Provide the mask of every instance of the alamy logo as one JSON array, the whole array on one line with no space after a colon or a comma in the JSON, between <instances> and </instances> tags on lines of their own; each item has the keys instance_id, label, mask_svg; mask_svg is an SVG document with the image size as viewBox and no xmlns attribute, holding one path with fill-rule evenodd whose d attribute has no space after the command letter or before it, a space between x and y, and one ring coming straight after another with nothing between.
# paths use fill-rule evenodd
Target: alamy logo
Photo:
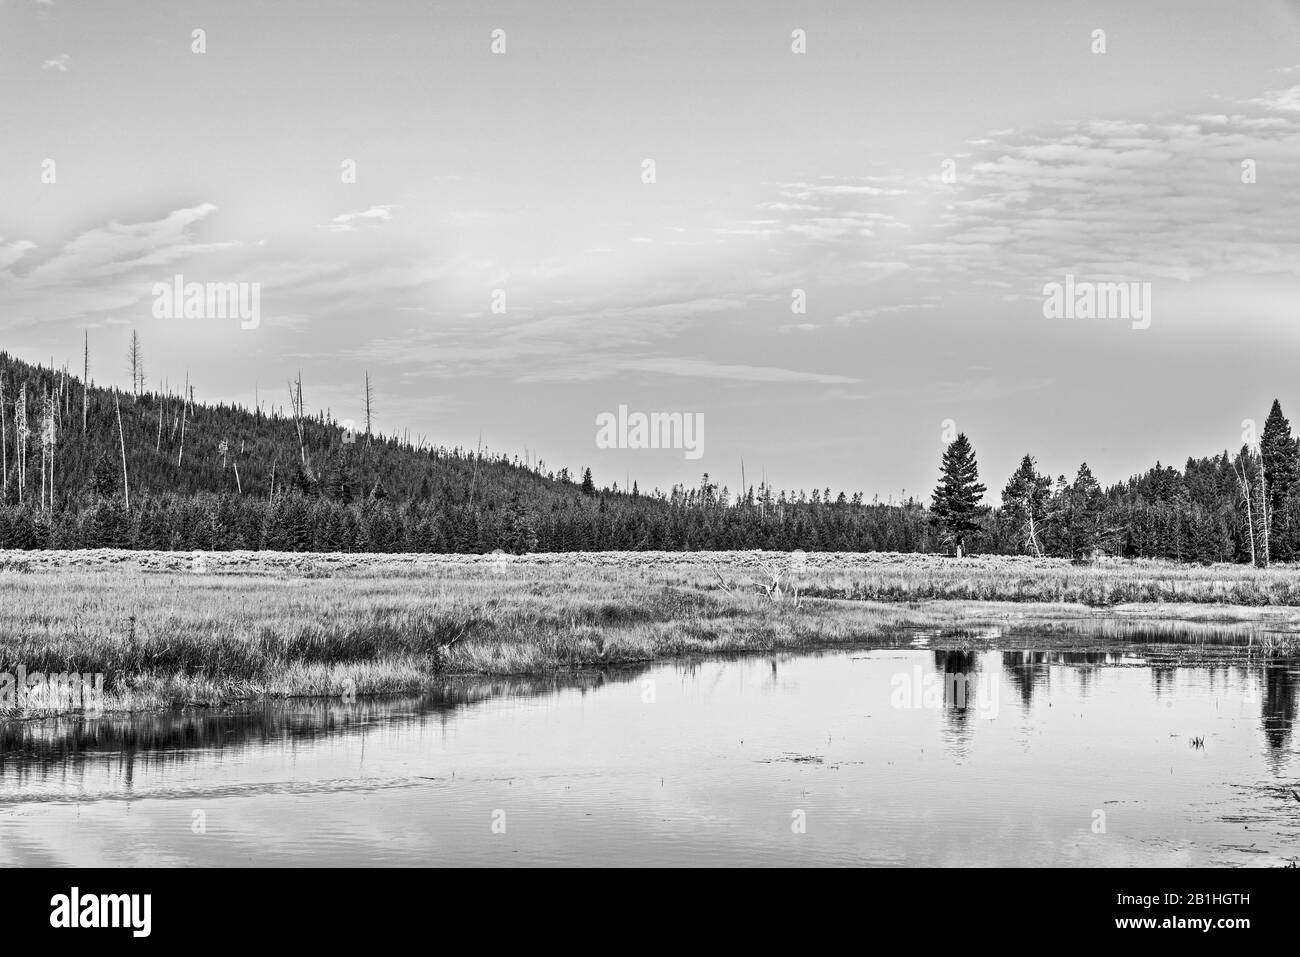
<instances>
[{"instance_id":1,"label":"alamy logo","mask_svg":"<svg viewBox=\"0 0 1300 957\"><path fill-rule=\"evenodd\" d=\"M90 717L102 716L104 697L104 675L100 673L58 673L28 672L24 666L19 666L16 674L0 671L0 711L79 711Z\"/></svg>"},{"instance_id":2,"label":"alamy logo","mask_svg":"<svg viewBox=\"0 0 1300 957\"><path fill-rule=\"evenodd\" d=\"M918 664L911 673L899 672L891 677L891 706L897 709L975 710L981 718L992 719L998 716L998 683L988 674L981 672L967 673L963 672L927 673Z\"/></svg>"},{"instance_id":3,"label":"alamy logo","mask_svg":"<svg viewBox=\"0 0 1300 957\"><path fill-rule=\"evenodd\" d=\"M50 926L56 928L130 928L136 938L147 938L151 932L151 894L116 894L82 895L75 885L69 894L58 894L51 898Z\"/></svg>"},{"instance_id":4,"label":"alamy logo","mask_svg":"<svg viewBox=\"0 0 1300 957\"><path fill-rule=\"evenodd\" d=\"M1108 282L1076 281L1072 274L1067 274L1064 283L1050 282L1043 287L1043 314L1046 319L1130 319L1133 329L1147 329L1151 322L1151 282Z\"/></svg>"},{"instance_id":5,"label":"alamy logo","mask_svg":"<svg viewBox=\"0 0 1300 957\"><path fill-rule=\"evenodd\" d=\"M247 330L256 329L260 324L260 283L213 283L185 282L183 275L177 273L171 283L161 282L155 283L152 288L154 299L152 315L156 318L165 319L189 318L210 319L240 318L240 328Z\"/></svg>"},{"instance_id":6,"label":"alamy logo","mask_svg":"<svg viewBox=\"0 0 1300 957\"><path fill-rule=\"evenodd\" d=\"M627 405L619 405L617 414L604 411L596 416L597 433L596 444L599 449L683 449L687 460L696 460L703 456L704 413L628 412Z\"/></svg>"}]
</instances>

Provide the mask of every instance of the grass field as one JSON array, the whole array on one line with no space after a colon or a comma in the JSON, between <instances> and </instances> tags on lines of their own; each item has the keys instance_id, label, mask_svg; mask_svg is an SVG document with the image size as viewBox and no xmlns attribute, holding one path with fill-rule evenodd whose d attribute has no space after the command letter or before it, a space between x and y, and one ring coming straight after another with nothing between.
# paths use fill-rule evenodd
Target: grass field
<instances>
[{"instance_id":1,"label":"grass field","mask_svg":"<svg viewBox=\"0 0 1300 957\"><path fill-rule=\"evenodd\" d=\"M924 632L938 643L1091 647L1138 642L1167 643L1210 654L1292 653L1300 627L1300 571L1290 568L1195 567L1145 562L1082 566L1051 560L822 553L606 553L526 556L348 555L344 554L77 552L0 552L0 671L103 673L111 710L222 704L266 696L365 694L414 690L444 675L521 675L585 666L609 666L677 656L899 642Z\"/></svg>"}]
</instances>

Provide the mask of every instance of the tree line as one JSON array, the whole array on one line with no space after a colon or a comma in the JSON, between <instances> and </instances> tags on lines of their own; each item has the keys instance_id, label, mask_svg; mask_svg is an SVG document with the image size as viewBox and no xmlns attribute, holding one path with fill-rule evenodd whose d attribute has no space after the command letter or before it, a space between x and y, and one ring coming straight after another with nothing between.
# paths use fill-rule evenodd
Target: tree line
<instances>
[{"instance_id":1,"label":"tree line","mask_svg":"<svg viewBox=\"0 0 1300 957\"><path fill-rule=\"evenodd\" d=\"M1196 562L1245 562L1263 566L1300 559L1300 446L1278 400L1274 400L1257 445L1246 442L1234 456L1225 451L1214 457L1188 458L1182 471L1158 462L1147 472L1103 489L1085 461L1072 479L1039 473L1034 457L1026 454L1001 491L1000 508L981 504L986 488L979 482L974 447L963 433L944 451L940 480L932 496L930 520L942 546L959 553L969 545L989 551L1082 559L1105 555L1160 558Z\"/></svg>"},{"instance_id":2,"label":"tree line","mask_svg":"<svg viewBox=\"0 0 1300 957\"><path fill-rule=\"evenodd\" d=\"M370 428L373 394L367 375L365 429L348 430L326 409L307 412L301 375L277 391L288 403L257 401L254 408L197 402L195 383L148 389L138 337L129 352L130 393L95 386L90 380L88 344L81 376L0 355L0 548L122 547L139 549L489 552L735 549L1014 553L1084 559L1102 552L1122 556L1266 564L1300 557L1300 451L1276 400L1257 446L1187 462L1182 471L1162 464L1104 490L1084 463L1072 479L1042 475L1027 454L994 503L986 503L973 447L963 434L944 451L940 481L928 506L914 499L886 502L843 492L778 489L763 483L735 491L704 476L696 486L677 485L667 491L597 486L587 468L578 476L536 458L433 444L409 435L381 435Z\"/></svg>"}]
</instances>

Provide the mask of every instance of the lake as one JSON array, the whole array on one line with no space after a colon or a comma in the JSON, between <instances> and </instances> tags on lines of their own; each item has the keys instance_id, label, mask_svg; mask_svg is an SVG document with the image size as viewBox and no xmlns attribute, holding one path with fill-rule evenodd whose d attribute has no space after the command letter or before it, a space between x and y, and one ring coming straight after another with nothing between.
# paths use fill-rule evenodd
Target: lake
<instances>
[{"instance_id":1,"label":"lake","mask_svg":"<svg viewBox=\"0 0 1300 957\"><path fill-rule=\"evenodd\" d=\"M1300 856L1300 753L1295 736L1300 660L1192 663L1142 651L932 650L921 638L894 648L667 663L542 680L451 680L426 694L398 699L298 700L235 710L0 723L0 865L785 865L1278 866Z\"/></svg>"}]
</instances>

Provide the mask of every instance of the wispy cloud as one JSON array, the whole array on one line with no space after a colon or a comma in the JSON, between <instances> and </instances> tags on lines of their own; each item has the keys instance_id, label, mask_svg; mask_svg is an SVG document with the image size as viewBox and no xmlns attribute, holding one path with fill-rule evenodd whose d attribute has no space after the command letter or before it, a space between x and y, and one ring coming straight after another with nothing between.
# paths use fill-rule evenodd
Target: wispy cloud
<instances>
[{"instance_id":1,"label":"wispy cloud","mask_svg":"<svg viewBox=\"0 0 1300 957\"><path fill-rule=\"evenodd\" d=\"M663 357L627 360L617 363L618 369L628 372L634 371L695 378L763 383L801 383L842 384L858 382L858 378L766 366L720 363L705 359L676 357Z\"/></svg>"},{"instance_id":2,"label":"wispy cloud","mask_svg":"<svg viewBox=\"0 0 1300 957\"><path fill-rule=\"evenodd\" d=\"M203 242L196 239L193 231L217 209L211 203L176 210L161 218L126 224L116 221L81 232L42 258L40 248L30 240L0 245L0 302L11 325L20 325L40 321L81 320L132 307L147 299L151 283L167 277L161 274L202 254L239 248L238 242Z\"/></svg>"},{"instance_id":3,"label":"wispy cloud","mask_svg":"<svg viewBox=\"0 0 1300 957\"><path fill-rule=\"evenodd\" d=\"M1188 280L1215 273L1300 273L1300 222L1289 205L1279 202L1278 188L1300 180L1300 85L1245 100L1225 113L1192 113L1153 121L1086 119L1039 131L1010 131L986 138L959 170L956 184L946 185L933 176L929 184L943 204L931 236L906 248L912 267L983 284L1034 288L1048 275L1068 271L1129 278ZM1247 182L1246 167L1253 167L1256 182Z\"/></svg>"},{"instance_id":4,"label":"wispy cloud","mask_svg":"<svg viewBox=\"0 0 1300 957\"><path fill-rule=\"evenodd\" d=\"M394 210L400 207L396 205L376 205L364 210L345 213L335 217L327 224L316 225L318 230L329 232L354 232L363 227L377 227L392 221Z\"/></svg>"}]
</instances>

